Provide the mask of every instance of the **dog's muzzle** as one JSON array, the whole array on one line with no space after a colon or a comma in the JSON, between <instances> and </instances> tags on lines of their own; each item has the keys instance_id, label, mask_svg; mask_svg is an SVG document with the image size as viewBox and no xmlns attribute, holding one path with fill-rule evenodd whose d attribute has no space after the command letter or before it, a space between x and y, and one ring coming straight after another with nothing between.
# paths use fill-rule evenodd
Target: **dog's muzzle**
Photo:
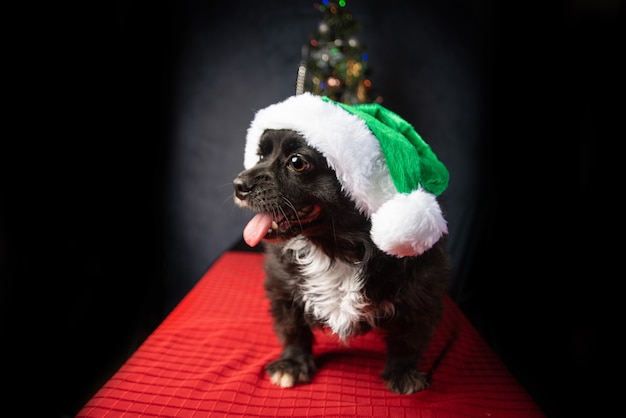
<instances>
[{"instance_id":1,"label":"dog's muzzle","mask_svg":"<svg viewBox=\"0 0 626 418\"><path fill-rule=\"evenodd\" d=\"M246 225L243 232L244 242L253 247L257 245L264 239L284 239L292 237L298 232L302 230L303 226L310 223L320 215L322 208L318 205L308 205L298 208L287 202L283 205L276 202L272 203L263 198L263 193L256 189L257 185L253 184L244 176L239 175L233 182L235 202L240 207L254 210L258 212Z\"/></svg>"}]
</instances>

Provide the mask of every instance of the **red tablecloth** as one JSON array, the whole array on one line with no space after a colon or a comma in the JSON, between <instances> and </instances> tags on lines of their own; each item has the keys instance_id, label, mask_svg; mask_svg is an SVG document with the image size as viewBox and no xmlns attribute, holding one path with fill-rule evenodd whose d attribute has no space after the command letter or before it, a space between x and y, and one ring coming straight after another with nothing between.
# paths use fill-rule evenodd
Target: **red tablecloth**
<instances>
[{"instance_id":1,"label":"red tablecloth","mask_svg":"<svg viewBox=\"0 0 626 418\"><path fill-rule=\"evenodd\" d=\"M356 338L346 347L324 332L316 332L315 352L318 357L319 370L310 384L284 389L272 385L263 370L264 365L280 356L281 348L273 332L263 287L262 254L231 251L222 255L181 302L126 362L78 413L77 417L222 417L272 417L281 416L304 417L544 417L542 412L451 300L446 300L444 318L424 356L422 368L433 373L430 389L411 395L398 395L386 390L379 376L383 366L385 348L380 336L374 332Z\"/></svg>"}]
</instances>

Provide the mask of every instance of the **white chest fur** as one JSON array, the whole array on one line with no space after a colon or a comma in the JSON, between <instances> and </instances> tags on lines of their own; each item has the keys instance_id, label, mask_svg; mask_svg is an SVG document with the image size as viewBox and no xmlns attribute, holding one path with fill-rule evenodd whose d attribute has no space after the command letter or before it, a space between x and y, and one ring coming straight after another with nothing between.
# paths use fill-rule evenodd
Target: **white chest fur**
<instances>
[{"instance_id":1,"label":"white chest fur","mask_svg":"<svg viewBox=\"0 0 626 418\"><path fill-rule=\"evenodd\" d=\"M306 312L331 329L340 339L345 340L352 334L359 329L359 325L362 320L368 320L369 302L362 291L363 283L360 273L360 265L333 260L313 245L306 238L298 237L289 242L286 249L294 251L304 281L299 284Z\"/></svg>"}]
</instances>

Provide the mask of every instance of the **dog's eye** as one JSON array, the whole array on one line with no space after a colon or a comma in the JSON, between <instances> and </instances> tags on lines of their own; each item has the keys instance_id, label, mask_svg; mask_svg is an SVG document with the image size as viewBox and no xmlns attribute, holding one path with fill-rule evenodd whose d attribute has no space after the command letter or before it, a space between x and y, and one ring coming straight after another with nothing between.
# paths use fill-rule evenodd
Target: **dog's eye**
<instances>
[{"instance_id":1,"label":"dog's eye","mask_svg":"<svg viewBox=\"0 0 626 418\"><path fill-rule=\"evenodd\" d=\"M297 172L302 172L310 168L310 164L298 154L293 155L289 157L288 167Z\"/></svg>"}]
</instances>

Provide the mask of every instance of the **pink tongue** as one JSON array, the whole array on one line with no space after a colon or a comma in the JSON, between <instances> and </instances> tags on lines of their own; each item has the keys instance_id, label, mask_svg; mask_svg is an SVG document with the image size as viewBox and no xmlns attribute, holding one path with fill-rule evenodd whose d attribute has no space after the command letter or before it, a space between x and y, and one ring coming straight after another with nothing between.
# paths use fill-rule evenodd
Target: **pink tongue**
<instances>
[{"instance_id":1,"label":"pink tongue","mask_svg":"<svg viewBox=\"0 0 626 418\"><path fill-rule=\"evenodd\" d=\"M271 227L272 219L270 215L261 213L254 216L249 222L244 229L243 234L244 241L250 246L253 247L257 245L263 238Z\"/></svg>"}]
</instances>

